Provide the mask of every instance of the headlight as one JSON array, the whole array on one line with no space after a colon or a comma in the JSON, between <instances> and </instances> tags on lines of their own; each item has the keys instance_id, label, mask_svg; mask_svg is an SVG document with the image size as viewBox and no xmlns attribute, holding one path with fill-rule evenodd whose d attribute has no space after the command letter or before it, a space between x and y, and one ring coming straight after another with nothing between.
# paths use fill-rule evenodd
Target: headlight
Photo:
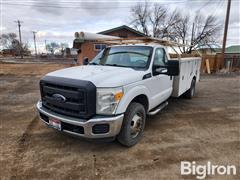
<instances>
[{"instance_id":1,"label":"headlight","mask_svg":"<svg viewBox=\"0 0 240 180\"><path fill-rule=\"evenodd\" d=\"M97 88L97 104L96 106L97 114L114 114L118 104L120 101L123 95L123 91L122 87L117 87L119 88Z\"/></svg>"}]
</instances>

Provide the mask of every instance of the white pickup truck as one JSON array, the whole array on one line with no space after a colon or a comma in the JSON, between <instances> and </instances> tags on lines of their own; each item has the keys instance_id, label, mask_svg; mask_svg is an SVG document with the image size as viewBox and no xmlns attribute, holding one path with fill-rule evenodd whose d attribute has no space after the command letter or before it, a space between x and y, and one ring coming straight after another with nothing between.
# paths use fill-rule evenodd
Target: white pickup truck
<instances>
[{"instance_id":1,"label":"white pickup truck","mask_svg":"<svg viewBox=\"0 0 240 180\"><path fill-rule=\"evenodd\" d=\"M170 59L167 48L158 44L136 44L134 45L118 45L107 47L94 58L91 62L86 65L68 68L49 73L40 80L40 84L41 98L37 104L37 108L39 112L40 118L45 124L60 131L87 138L116 138L122 144L126 146L133 146L142 138L147 115L153 115L157 113L168 104L167 101L171 96L178 97L183 94L189 98L193 98L195 91L195 84L199 81L200 71L200 58L192 57L194 58Z\"/></svg>"}]
</instances>

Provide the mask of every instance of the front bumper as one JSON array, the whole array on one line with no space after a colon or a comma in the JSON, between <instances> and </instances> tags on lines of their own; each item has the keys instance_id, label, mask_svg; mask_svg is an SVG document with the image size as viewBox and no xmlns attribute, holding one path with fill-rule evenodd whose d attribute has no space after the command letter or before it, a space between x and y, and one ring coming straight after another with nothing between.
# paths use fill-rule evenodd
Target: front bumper
<instances>
[{"instance_id":1,"label":"front bumper","mask_svg":"<svg viewBox=\"0 0 240 180\"><path fill-rule=\"evenodd\" d=\"M121 128L124 115L123 114L112 117L93 117L93 118L86 121L81 119L67 116L56 113L49 110L42 106L42 102L40 100L37 104L37 109L39 112L40 118L43 122L49 126L48 120L44 119L43 120L43 116L49 118L56 119L69 126L77 127L81 127L83 130L81 133L74 131L74 127L72 130L62 128L61 131L74 135L75 135L88 138L102 138L113 137L119 134ZM109 127L108 132L104 133L94 132L93 128L97 126L101 126L102 125L106 125Z\"/></svg>"}]
</instances>

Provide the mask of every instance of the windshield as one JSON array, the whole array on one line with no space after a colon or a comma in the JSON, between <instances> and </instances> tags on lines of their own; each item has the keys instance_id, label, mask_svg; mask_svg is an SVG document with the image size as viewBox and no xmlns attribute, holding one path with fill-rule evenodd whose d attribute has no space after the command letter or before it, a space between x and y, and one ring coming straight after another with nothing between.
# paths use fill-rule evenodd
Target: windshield
<instances>
[{"instance_id":1,"label":"windshield","mask_svg":"<svg viewBox=\"0 0 240 180\"><path fill-rule=\"evenodd\" d=\"M117 47L113 47L107 48L105 49L101 52L91 61L90 65L100 65L117 66L121 67L140 68L146 68L148 65L151 57L152 51L152 47L144 46L115 46Z\"/></svg>"}]
</instances>

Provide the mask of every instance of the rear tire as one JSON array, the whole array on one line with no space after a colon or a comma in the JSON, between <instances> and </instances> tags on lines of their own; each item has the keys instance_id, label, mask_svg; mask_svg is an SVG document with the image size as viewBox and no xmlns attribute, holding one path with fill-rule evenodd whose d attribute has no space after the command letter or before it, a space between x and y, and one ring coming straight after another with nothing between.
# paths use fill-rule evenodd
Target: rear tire
<instances>
[{"instance_id":1,"label":"rear tire","mask_svg":"<svg viewBox=\"0 0 240 180\"><path fill-rule=\"evenodd\" d=\"M146 111L143 105L139 103L133 102L128 107L124 115L124 118L121 130L118 136L117 137L118 141L123 145L129 147L133 146L140 141L141 137L142 138L145 125L146 113Z\"/></svg>"},{"instance_id":2,"label":"rear tire","mask_svg":"<svg viewBox=\"0 0 240 180\"><path fill-rule=\"evenodd\" d=\"M194 79L192 79L191 85L190 89L186 91L185 96L187 99L192 99L195 94L195 90L196 80Z\"/></svg>"}]
</instances>

